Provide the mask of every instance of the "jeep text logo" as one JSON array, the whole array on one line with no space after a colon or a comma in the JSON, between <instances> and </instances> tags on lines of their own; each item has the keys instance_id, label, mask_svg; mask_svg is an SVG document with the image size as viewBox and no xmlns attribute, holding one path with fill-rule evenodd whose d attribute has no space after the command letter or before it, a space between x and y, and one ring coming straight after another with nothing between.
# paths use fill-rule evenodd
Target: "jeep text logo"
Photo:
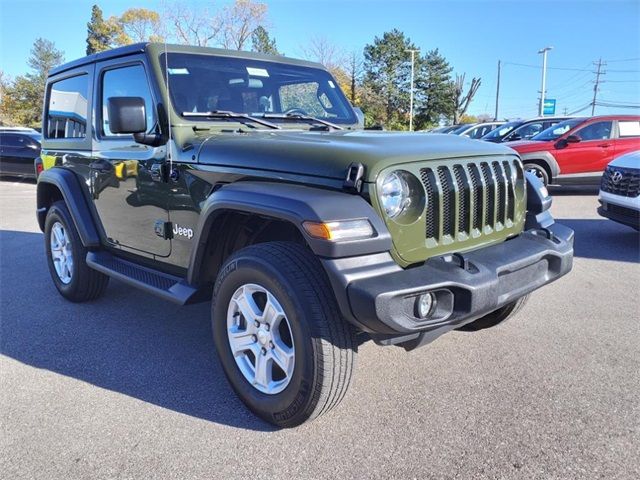
<instances>
[{"instance_id":1,"label":"jeep text logo","mask_svg":"<svg viewBox=\"0 0 640 480\"><path fill-rule=\"evenodd\" d=\"M190 240L193 236L193 230L190 228L185 227L181 226L178 224L174 224L173 227L173 232L174 236L178 236L177 235L186 237Z\"/></svg>"}]
</instances>

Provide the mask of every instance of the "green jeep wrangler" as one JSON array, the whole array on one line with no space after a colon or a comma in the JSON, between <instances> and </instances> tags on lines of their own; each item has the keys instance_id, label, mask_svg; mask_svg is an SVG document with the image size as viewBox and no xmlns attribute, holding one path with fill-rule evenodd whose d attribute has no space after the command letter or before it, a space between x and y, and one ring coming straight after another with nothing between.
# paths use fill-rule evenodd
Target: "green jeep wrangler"
<instances>
[{"instance_id":1,"label":"green jeep wrangler","mask_svg":"<svg viewBox=\"0 0 640 480\"><path fill-rule=\"evenodd\" d=\"M453 136L363 130L361 113L351 107L334 78L319 64L286 58L236 51L145 43L99 53L55 68L48 78L44 108L42 155L48 168L38 177L37 218L43 231L50 274L60 294L74 303L96 299L104 292L111 277L181 305L211 300L212 337L227 379L244 403L258 416L281 427L296 426L331 409L342 400L350 383L358 345L368 340L412 350L453 329L476 330L497 325L519 310L530 292L568 273L573 265L573 231L555 222L548 211L552 200L536 177L525 175L519 156L509 147Z\"/></svg>"}]
</instances>

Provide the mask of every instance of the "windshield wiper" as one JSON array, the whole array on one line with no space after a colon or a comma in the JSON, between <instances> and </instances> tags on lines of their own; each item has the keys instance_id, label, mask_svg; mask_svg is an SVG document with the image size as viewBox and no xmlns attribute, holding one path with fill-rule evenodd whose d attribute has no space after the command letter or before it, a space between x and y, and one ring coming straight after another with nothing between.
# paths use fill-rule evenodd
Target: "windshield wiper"
<instances>
[{"instance_id":1,"label":"windshield wiper","mask_svg":"<svg viewBox=\"0 0 640 480\"><path fill-rule=\"evenodd\" d=\"M229 111L215 110L217 111L201 112L184 112L181 114L185 117L216 118L241 119L247 120L273 129L281 129L281 127L275 124L246 114Z\"/></svg>"},{"instance_id":2,"label":"windshield wiper","mask_svg":"<svg viewBox=\"0 0 640 480\"><path fill-rule=\"evenodd\" d=\"M271 113L264 113L261 118L281 119L285 120L287 119L298 120L302 120L314 122L321 124L333 129L338 130L343 130L343 128L335 124L328 121L311 116L298 113L277 114Z\"/></svg>"}]
</instances>

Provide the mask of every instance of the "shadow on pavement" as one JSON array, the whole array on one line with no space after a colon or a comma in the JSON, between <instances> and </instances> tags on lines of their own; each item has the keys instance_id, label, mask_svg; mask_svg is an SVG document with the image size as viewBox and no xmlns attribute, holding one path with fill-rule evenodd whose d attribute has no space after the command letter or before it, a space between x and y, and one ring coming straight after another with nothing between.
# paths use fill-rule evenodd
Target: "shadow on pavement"
<instances>
[{"instance_id":1,"label":"shadow on pavement","mask_svg":"<svg viewBox=\"0 0 640 480\"><path fill-rule=\"evenodd\" d=\"M45 261L42 234L0 230L0 353L23 363L70 377L184 414L235 427L261 431L271 431L275 428L260 420L247 410L230 388L219 365L211 336L208 303L184 307L176 306L113 281L102 299L84 304L73 304L60 297L51 282Z\"/></svg>"},{"instance_id":2,"label":"shadow on pavement","mask_svg":"<svg viewBox=\"0 0 640 480\"><path fill-rule=\"evenodd\" d=\"M631 228L606 219L576 219L556 218L557 222L572 228L575 232L574 255L578 257L627 262L640 262L640 236L638 232Z\"/></svg>"}]
</instances>

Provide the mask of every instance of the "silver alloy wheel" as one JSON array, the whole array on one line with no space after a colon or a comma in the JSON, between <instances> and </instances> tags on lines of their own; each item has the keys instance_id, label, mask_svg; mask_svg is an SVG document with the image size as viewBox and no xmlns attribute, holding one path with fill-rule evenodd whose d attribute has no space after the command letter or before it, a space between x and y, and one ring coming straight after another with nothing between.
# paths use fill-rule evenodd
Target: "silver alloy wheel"
<instances>
[{"instance_id":1,"label":"silver alloy wheel","mask_svg":"<svg viewBox=\"0 0 640 480\"><path fill-rule=\"evenodd\" d=\"M237 289L230 300L227 313L227 331L230 348L239 369L247 381L260 392L268 394L276 394L284 390L291 380L295 362L295 352L292 331L284 310L274 295L262 286L255 284L245 284Z\"/></svg>"},{"instance_id":2,"label":"silver alloy wheel","mask_svg":"<svg viewBox=\"0 0 640 480\"><path fill-rule=\"evenodd\" d=\"M544 183L545 183L545 179L541 169L539 168L541 167L531 167L533 166L525 168L525 171L532 173L539 179Z\"/></svg>"},{"instance_id":3,"label":"silver alloy wheel","mask_svg":"<svg viewBox=\"0 0 640 480\"><path fill-rule=\"evenodd\" d=\"M55 222L51 228L50 239L51 255L54 267L61 282L68 285L72 281L73 263L72 245L66 229L60 222Z\"/></svg>"}]
</instances>

